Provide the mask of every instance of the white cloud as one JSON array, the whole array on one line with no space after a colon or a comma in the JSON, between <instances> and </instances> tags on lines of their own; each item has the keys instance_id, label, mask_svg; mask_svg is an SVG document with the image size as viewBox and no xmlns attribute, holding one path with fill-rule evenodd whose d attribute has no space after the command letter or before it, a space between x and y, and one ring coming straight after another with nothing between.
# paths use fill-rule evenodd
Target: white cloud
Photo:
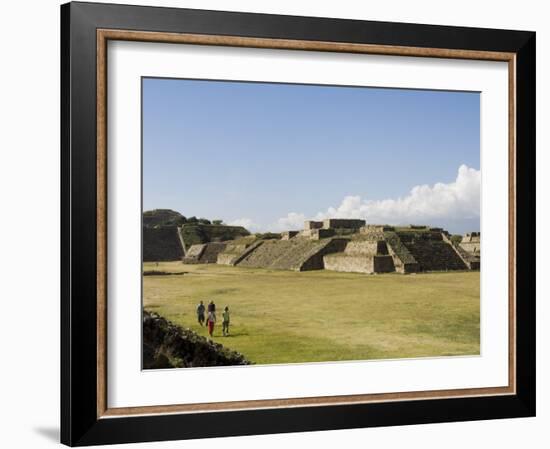
<instances>
[{"instance_id":1,"label":"white cloud","mask_svg":"<svg viewBox=\"0 0 550 449\"><path fill-rule=\"evenodd\" d=\"M361 218L372 224L429 224L433 221L448 221L478 218L480 214L480 171L461 164L458 170L456 181L449 183L437 183L432 186L426 185L421 185L413 187L407 196L395 199L373 200L363 199L359 196L347 195L337 207L330 207L325 211L320 212L312 218L320 220L326 218ZM276 230L301 229L306 216L301 213L292 212L280 219L271 227Z\"/></svg>"},{"instance_id":2,"label":"white cloud","mask_svg":"<svg viewBox=\"0 0 550 449\"><path fill-rule=\"evenodd\" d=\"M278 219L276 224L270 227L272 230L277 231L294 230L298 230L303 228L304 221L306 220L305 214L292 212L287 214L287 216Z\"/></svg>"},{"instance_id":3,"label":"white cloud","mask_svg":"<svg viewBox=\"0 0 550 449\"><path fill-rule=\"evenodd\" d=\"M249 218L240 218L231 221L227 223L228 225L235 226L241 226L247 229L247 230L251 230L258 229L260 226L255 223Z\"/></svg>"}]
</instances>

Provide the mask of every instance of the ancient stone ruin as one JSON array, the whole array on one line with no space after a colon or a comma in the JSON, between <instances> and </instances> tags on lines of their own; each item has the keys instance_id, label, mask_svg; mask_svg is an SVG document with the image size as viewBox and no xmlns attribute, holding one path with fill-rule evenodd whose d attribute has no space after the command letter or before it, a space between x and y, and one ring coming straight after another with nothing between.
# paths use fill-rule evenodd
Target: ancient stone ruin
<instances>
[{"instance_id":1,"label":"ancient stone ruin","mask_svg":"<svg viewBox=\"0 0 550 449\"><path fill-rule=\"evenodd\" d=\"M480 239L480 232L471 232L473 233L468 233L464 235L460 244L460 247L469 253L474 254L481 254Z\"/></svg>"},{"instance_id":2,"label":"ancient stone ruin","mask_svg":"<svg viewBox=\"0 0 550 449\"><path fill-rule=\"evenodd\" d=\"M461 255L468 267L472 269L480 269L481 247L481 238L479 232L471 232L473 233L468 233L463 236L461 241L457 248L458 251Z\"/></svg>"},{"instance_id":3,"label":"ancient stone ruin","mask_svg":"<svg viewBox=\"0 0 550 449\"><path fill-rule=\"evenodd\" d=\"M167 209L158 209L144 212L142 221L143 227L142 231L143 241L143 262L176 261L188 256L186 263L216 263L218 253L225 248L218 245L209 244L230 241L250 234L246 229L240 226L230 226L222 224L215 224L205 219L187 218L175 211ZM195 245L204 245L194 249L190 255L188 251ZM198 251L200 253L198 259L193 254Z\"/></svg>"},{"instance_id":4,"label":"ancient stone ruin","mask_svg":"<svg viewBox=\"0 0 550 449\"><path fill-rule=\"evenodd\" d=\"M383 273L396 271L393 258L389 253L387 242L380 240L374 240L370 241L364 240L359 240L355 241L349 241L345 246L343 252L324 255L324 268L328 270L348 272L371 273Z\"/></svg>"},{"instance_id":5,"label":"ancient stone ruin","mask_svg":"<svg viewBox=\"0 0 550 449\"><path fill-rule=\"evenodd\" d=\"M150 227L144 226L142 231L143 245L143 261L176 261L181 259L185 253L183 244L180 240L178 227L174 225L168 225L166 226Z\"/></svg>"},{"instance_id":6,"label":"ancient stone ruin","mask_svg":"<svg viewBox=\"0 0 550 449\"><path fill-rule=\"evenodd\" d=\"M227 242L226 247L222 252L218 254L217 263L224 265L236 265L241 262L244 258L262 244L264 240L258 239L254 236L250 236L246 237L243 237L231 242Z\"/></svg>"},{"instance_id":7,"label":"ancient stone ruin","mask_svg":"<svg viewBox=\"0 0 550 449\"><path fill-rule=\"evenodd\" d=\"M464 246L453 244L449 233L441 228L416 225L397 227L382 225L367 225L364 220L354 219L331 219L322 221L305 221L303 230L282 232L280 239L257 240L252 236L226 243L226 248L218 254L217 263L242 267L276 269L303 271L324 269L334 271L364 273L410 273L434 271L473 270L479 269L480 260L479 233L466 234L463 239Z\"/></svg>"},{"instance_id":8,"label":"ancient stone ruin","mask_svg":"<svg viewBox=\"0 0 550 449\"><path fill-rule=\"evenodd\" d=\"M332 218L321 221L307 220L302 230L291 230L277 234L252 235L243 227L222 225L220 221L211 222L204 219L188 219L170 209L144 212L143 227L143 261L170 261L181 260L187 264L203 264L214 263L242 267L302 271L326 269L334 271L364 273L410 273L436 271L479 270L481 253L479 232L468 233L463 236L452 236L442 228L421 225L395 226L367 224L365 220L355 219Z\"/></svg>"},{"instance_id":9,"label":"ancient stone ruin","mask_svg":"<svg viewBox=\"0 0 550 449\"><path fill-rule=\"evenodd\" d=\"M190 264L198 264L217 263L218 256L226 247L226 243L220 242L211 242L209 243L192 245L187 251L183 259L183 263Z\"/></svg>"},{"instance_id":10,"label":"ancient stone ruin","mask_svg":"<svg viewBox=\"0 0 550 449\"><path fill-rule=\"evenodd\" d=\"M299 271L315 270L324 268L323 255L342 250L345 245L345 239L333 238L318 240L295 237L289 240L265 240L251 251L247 251L247 254L234 264L241 267L277 269Z\"/></svg>"}]
</instances>

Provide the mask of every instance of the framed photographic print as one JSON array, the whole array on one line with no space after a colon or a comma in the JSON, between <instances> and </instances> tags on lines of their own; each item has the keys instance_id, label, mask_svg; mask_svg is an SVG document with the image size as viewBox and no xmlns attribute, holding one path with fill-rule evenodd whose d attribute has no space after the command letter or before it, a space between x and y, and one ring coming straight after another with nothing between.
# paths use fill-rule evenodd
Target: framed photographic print
<instances>
[{"instance_id":1,"label":"framed photographic print","mask_svg":"<svg viewBox=\"0 0 550 449\"><path fill-rule=\"evenodd\" d=\"M62 443L85 445L534 416L535 402L535 32L516 31L71 2L61 7L62 99L62 309Z\"/></svg>"}]
</instances>

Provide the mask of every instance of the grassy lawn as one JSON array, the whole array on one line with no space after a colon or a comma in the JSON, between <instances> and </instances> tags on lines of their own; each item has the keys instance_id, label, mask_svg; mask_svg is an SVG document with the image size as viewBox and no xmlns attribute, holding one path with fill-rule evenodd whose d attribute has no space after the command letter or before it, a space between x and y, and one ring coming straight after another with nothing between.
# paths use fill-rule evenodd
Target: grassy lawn
<instances>
[{"instance_id":1,"label":"grassy lawn","mask_svg":"<svg viewBox=\"0 0 550 449\"><path fill-rule=\"evenodd\" d=\"M197 324L195 312L196 304L202 299L206 305L211 299L216 303L218 319L213 340L245 355L251 361L258 364L459 355L479 354L480 344L480 272L459 272L406 275L395 274L369 275L324 271L296 272L241 268L217 265L184 265L180 262L144 263L144 271L157 270L187 273L179 276L144 276L144 307L161 315L175 323L207 336L206 330ZM221 337L221 310L227 304L231 312L231 336Z\"/></svg>"}]
</instances>

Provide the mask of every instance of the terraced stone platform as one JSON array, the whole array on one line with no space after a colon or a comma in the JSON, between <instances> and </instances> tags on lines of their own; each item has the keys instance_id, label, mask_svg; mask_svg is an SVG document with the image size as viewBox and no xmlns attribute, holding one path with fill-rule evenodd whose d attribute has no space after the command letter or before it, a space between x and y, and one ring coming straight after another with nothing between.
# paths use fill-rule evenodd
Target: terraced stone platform
<instances>
[{"instance_id":1,"label":"terraced stone platform","mask_svg":"<svg viewBox=\"0 0 550 449\"><path fill-rule=\"evenodd\" d=\"M178 233L178 227L174 225L172 226L161 226L153 228L143 227L143 261L147 262L152 261L172 261L179 260L184 256L184 251Z\"/></svg>"},{"instance_id":2,"label":"terraced stone platform","mask_svg":"<svg viewBox=\"0 0 550 449\"><path fill-rule=\"evenodd\" d=\"M158 210L143 216L151 222L151 227L144 227L144 261L173 260L180 259L189 264L214 263L243 267L301 271L325 269L345 272L374 273L396 272L402 273L480 269L480 232L467 233L462 239L452 236L444 229L421 225L396 226L368 224L363 219L333 218L322 221L306 221L303 230L278 233L251 234L244 228L219 224L193 223L171 224L185 219L170 211ZM171 225L165 225L156 222L161 219Z\"/></svg>"},{"instance_id":3,"label":"terraced stone platform","mask_svg":"<svg viewBox=\"0 0 550 449\"><path fill-rule=\"evenodd\" d=\"M260 245L263 243L263 240L257 239L253 236L249 236L238 239L232 242L228 242L226 248L218 254L217 261L218 264L227 265L235 265L242 261L245 257L253 251Z\"/></svg>"},{"instance_id":4,"label":"terraced stone platform","mask_svg":"<svg viewBox=\"0 0 550 449\"><path fill-rule=\"evenodd\" d=\"M192 245L188 250L185 257L182 259L183 263L190 264L197 264L216 263L218 256L226 247L226 243L218 242L211 242L209 243Z\"/></svg>"},{"instance_id":5,"label":"terraced stone platform","mask_svg":"<svg viewBox=\"0 0 550 449\"><path fill-rule=\"evenodd\" d=\"M312 240L296 237L289 240L266 240L259 246L240 261L237 266L242 267L276 269L299 271L315 270L324 268L323 256L332 252L342 251L347 243L346 239L333 238L318 240Z\"/></svg>"},{"instance_id":6,"label":"terraced stone platform","mask_svg":"<svg viewBox=\"0 0 550 449\"><path fill-rule=\"evenodd\" d=\"M344 272L369 273L383 273L395 271L393 259L389 254L386 242L382 240L352 240L347 243L343 252L325 255L323 260L325 269L330 270Z\"/></svg>"},{"instance_id":7,"label":"terraced stone platform","mask_svg":"<svg viewBox=\"0 0 550 449\"><path fill-rule=\"evenodd\" d=\"M397 233L400 239L403 244L419 265L421 271L439 271L462 270L469 269L453 248L451 244L444 241L441 232L430 232L401 232Z\"/></svg>"}]
</instances>

